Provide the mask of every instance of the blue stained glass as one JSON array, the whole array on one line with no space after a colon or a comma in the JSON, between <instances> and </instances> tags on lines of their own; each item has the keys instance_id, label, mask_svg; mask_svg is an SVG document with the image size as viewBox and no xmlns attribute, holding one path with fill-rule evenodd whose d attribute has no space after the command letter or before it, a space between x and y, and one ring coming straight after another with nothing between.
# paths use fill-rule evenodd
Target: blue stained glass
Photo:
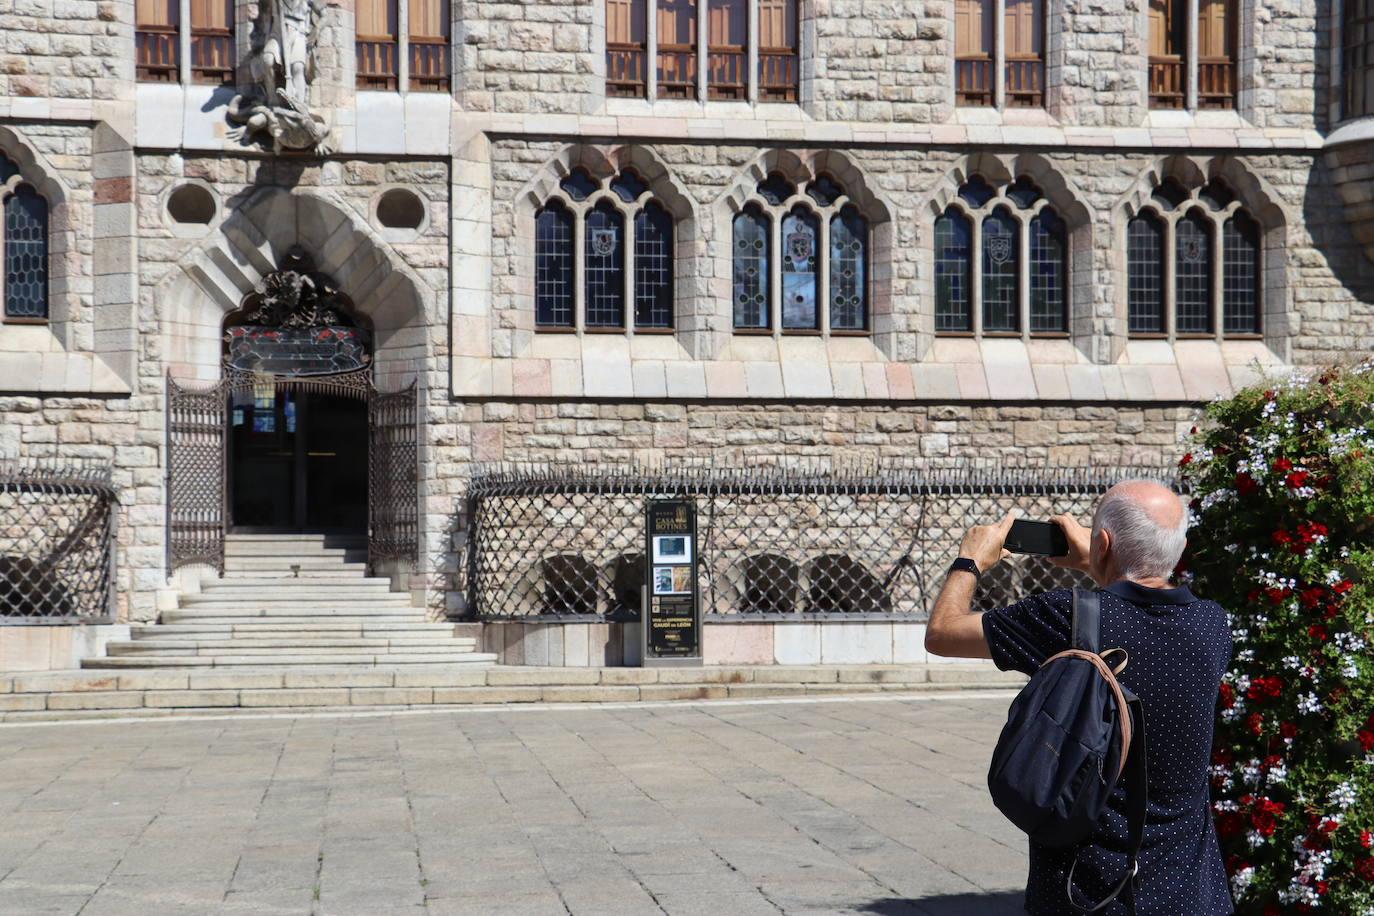
<instances>
[{"instance_id":1,"label":"blue stained glass","mask_svg":"<svg viewBox=\"0 0 1374 916\"><path fill-rule=\"evenodd\" d=\"M32 187L21 185L4 202L4 315L11 318L44 319L48 317L49 273L48 268L48 207L46 202Z\"/></svg>"},{"instance_id":2,"label":"blue stained glass","mask_svg":"<svg viewBox=\"0 0 1374 916\"><path fill-rule=\"evenodd\" d=\"M624 219L622 213L604 200L585 217L584 259L585 319L586 327L624 327Z\"/></svg>"},{"instance_id":3,"label":"blue stained glass","mask_svg":"<svg viewBox=\"0 0 1374 916\"><path fill-rule=\"evenodd\" d=\"M782 220L782 312L783 328L797 330L818 328L817 302L819 221L810 211L797 207Z\"/></svg>"},{"instance_id":4,"label":"blue stained glass","mask_svg":"<svg viewBox=\"0 0 1374 916\"><path fill-rule=\"evenodd\" d=\"M1175 291L1176 331L1181 334L1205 334L1212 332L1212 282L1213 250L1211 224L1198 210L1193 210L1175 224Z\"/></svg>"},{"instance_id":5,"label":"blue stained glass","mask_svg":"<svg viewBox=\"0 0 1374 916\"><path fill-rule=\"evenodd\" d=\"M575 169L560 182L560 187L574 201L583 201L598 189L599 183L594 180L585 169L579 167Z\"/></svg>"},{"instance_id":6,"label":"blue stained glass","mask_svg":"<svg viewBox=\"0 0 1374 916\"><path fill-rule=\"evenodd\" d=\"M795 186L780 174L775 172L770 174L757 185L757 193L771 204L780 205L793 196L796 192Z\"/></svg>"},{"instance_id":7,"label":"blue stained glass","mask_svg":"<svg viewBox=\"0 0 1374 916\"><path fill-rule=\"evenodd\" d=\"M621 200L627 203L633 203L649 189L633 169L626 169L617 175L611 183L610 188Z\"/></svg>"},{"instance_id":8,"label":"blue stained glass","mask_svg":"<svg viewBox=\"0 0 1374 916\"><path fill-rule=\"evenodd\" d=\"M535 283L536 325L548 327L573 327L573 216L566 208L554 201L536 214L535 263Z\"/></svg>"},{"instance_id":9,"label":"blue stained glass","mask_svg":"<svg viewBox=\"0 0 1374 916\"><path fill-rule=\"evenodd\" d=\"M843 188L829 174L822 174L808 184L806 193L819 205L823 207L832 205L845 193Z\"/></svg>"},{"instance_id":10,"label":"blue stained glass","mask_svg":"<svg viewBox=\"0 0 1374 916\"><path fill-rule=\"evenodd\" d=\"M829 271L831 328L838 330L864 330L867 326L866 296L868 224L854 207L845 207L843 211L832 218L830 224L830 254Z\"/></svg>"},{"instance_id":11,"label":"blue stained glass","mask_svg":"<svg viewBox=\"0 0 1374 916\"><path fill-rule=\"evenodd\" d=\"M1030 332L1066 332L1066 227L1050 207L1043 207L1030 223Z\"/></svg>"},{"instance_id":12,"label":"blue stained glass","mask_svg":"<svg viewBox=\"0 0 1374 916\"><path fill-rule=\"evenodd\" d=\"M935 278L936 294L935 327L937 331L972 331L971 298L972 235L970 220L956 208L950 206L935 222Z\"/></svg>"},{"instance_id":13,"label":"blue stained glass","mask_svg":"<svg viewBox=\"0 0 1374 916\"><path fill-rule=\"evenodd\" d=\"M1040 191L1027 176L1021 176L1007 189L1006 196L1023 209L1031 207L1041 196Z\"/></svg>"},{"instance_id":14,"label":"blue stained glass","mask_svg":"<svg viewBox=\"0 0 1374 916\"><path fill-rule=\"evenodd\" d=\"M673 321L673 224L671 215L655 201L650 201L635 217L635 243L634 274L635 320L637 327L652 328L672 328Z\"/></svg>"},{"instance_id":15,"label":"blue stained glass","mask_svg":"<svg viewBox=\"0 0 1374 916\"><path fill-rule=\"evenodd\" d=\"M754 206L737 215L733 222L733 246L732 259L734 327L752 329L767 328L769 324L769 226L767 218Z\"/></svg>"},{"instance_id":16,"label":"blue stained glass","mask_svg":"<svg viewBox=\"0 0 1374 916\"><path fill-rule=\"evenodd\" d=\"M995 196L995 191L981 176L975 175L970 178L960 187L958 194L969 206L975 209L980 208Z\"/></svg>"},{"instance_id":17,"label":"blue stained glass","mask_svg":"<svg viewBox=\"0 0 1374 916\"><path fill-rule=\"evenodd\" d=\"M982 222L982 262L983 331L988 332L1013 332L1019 330L1019 226L1014 217L1005 208L998 208Z\"/></svg>"},{"instance_id":18,"label":"blue stained glass","mask_svg":"<svg viewBox=\"0 0 1374 916\"><path fill-rule=\"evenodd\" d=\"M1128 222L1127 249L1128 328L1131 333L1159 334L1165 332L1164 299L1164 224L1149 211L1143 211Z\"/></svg>"}]
</instances>

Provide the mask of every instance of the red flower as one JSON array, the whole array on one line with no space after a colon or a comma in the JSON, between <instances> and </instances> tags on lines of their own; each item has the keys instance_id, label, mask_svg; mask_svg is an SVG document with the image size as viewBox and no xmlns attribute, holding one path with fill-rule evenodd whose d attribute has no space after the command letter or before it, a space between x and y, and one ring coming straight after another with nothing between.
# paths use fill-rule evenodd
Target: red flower
<instances>
[{"instance_id":1,"label":"red flower","mask_svg":"<svg viewBox=\"0 0 1374 916\"><path fill-rule=\"evenodd\" d=\"M1279 731L1281 736L1286 739L1292 739L1296 737L1297 733L1297 728L1294 723L1285 721L1280 723Z\"/></svg>"},{"instance_id":2,"label":"red flower","mask_svg":"<svg viewBox=\"0 0 1374 916\"><path fill-rule=\"evenodd\" d=\"M1285 476L1285 482L1289 488L1296 489L1305 485L1310 475L1308 471L1293 471Z\"/></svg>"},{"instance_id":3,"label":"red flower","mask_svg":"<svg viewBox=\"0 0 1374 916\"><path fill-rule=\"evenodd\" d=\"M1324 596L1324 592L1322 588L1318 586L1314 586L1301 590L1300 599L1303 607L1310 610L1318 606L1321 602Z\"/></svg>"},{"instance_id":4,"label":"red flower","mask_svg":"<svg viewBox=\"0 0 1374 916\"><path fill-rule=\"evenodd\" d=\"M1342 580L1331 587L1336 594L1344 594L1350 591L1353 587L1353 583L1348 580Z\"/></svg>"},{"instance_id":5,"label":"red flower","mask_svg":"<svg viewBox=\"0 0 1374 916\"><path fill-rule=\"evenodd\" d=\"M1273 461L1270 468L1276 473L1285 473L1292 470L1293 466L1292 462L1285 458L1278 458Z\"/></svg>"},{"instance_id":6,"label":"red flower","mask_svg":"<svg viewBox=\"0 0 1374 916\"><path fill-rule=\"evenodd\" d=\"M1291 591L1287 589L1271 588L1265 589L1265 594L1271 604L1277 605L1282 603L1284 599L1290 595Z\"/></svg>"},{"instance_id":7,"label":"red flower","mask_svg":"<svg viewBox=\"0 0 1374 916\"><path fill-rule=\"evenodd\" d=\"M1329 835L1334 832L1339 828L1339 824L1337 821L1330 819L1325 819L1320 824L1318 829L1323 833Z\"/></svg>"},{"instance_id":8,"label":"red flower","mask_svg":"<svg viewBox=\"0 0 1374 916\"><path fill-rule=\"evenodd\" d=\"M1358 877L1367 882L1374 882L1374 857L1367 857L1356 861L1354 869Z\"/></svg>"},{"instance_id":9,"label":"red flower","mask_svg":"<svg viewBox=\"0 0 1374 916\"><path fill-rule=\"evenodd\" d=\"M1262 734L1262 716L1258 713L1252 713L1247 718L1247 728L1253 735L1258 736Z\"/></svg>"},{"instance_id":10,"label":"red flower","mask_svg":"<svg viewBox=\"0 0 1374 916\"><path fill-rule=\"evenodd\" d=\"M1329 889L1329 882L1325 880L1318 880L1315 886L1318 895L1325 895Z\"/></svg>"},{"instance_id":11,"label":"red flower","mask_svg":"<svg viewBox=\"0 0 1374 916\"><path fill-rule=\"evenodd\" d=\"M1273 699L1278 697L1282 688L1282 680L1274 675L1267 677L1257 677L1252 680L1246 692L1246 697L1252 701L1257 701L1265 699Z\"/></svg>"},{"instance_id":12,"label":"red flower","mask_svg":"<svg viewBox=\"0 0 1374 916\"><path fill-rule=\"evenodd\" d=\"M1305 546L1313 543L1319 538L1324 538L1328 535L1328 530L1326 526L1317 522L1305 521L1299 523L1297 527L1297 536Z\"/></svg>"},{"instance_id":13,"label":"red flower","mask_svg":"<svg viewBox=\"0 0 1374 916\"><path fill-rule=\"evenodd\" d=\"M1257 811L1251 815L1251 826L1262 836L1267 838L1272 836L1276 830L1277 823L1273 814L1263 811Z\"/></svg>"},{"instance_id":14,"label":"red flower","mask_svg":"<svg viewBox=\"0 0 1374 916\"><path fill-rule=\"evenodd\" d=\"M1369 830L1366 829L1361 831L1360 839L1361 846L1367 849L1374 845L1374 837Z\"/></svg>"},{"instance_id":15,"label":"red flower","mask_svg":"<svg viewBox=\"0 0 1374 916\"><path fill-rule=\"evenodd\" d=\"M1274 391L1272 389L1264 391L1264 396L1265 400L1271 401L1275 399L1276 396Z\"/></svg>"},{"instance_id":16,"label":"red flower","mask_svg":"<svg viewBox=\"0 0 1374 916\"><path fill-rule=\"evenodd\" d=\"M1193 458L1192 453L1185 453L1180 460L1178 465L1180 468L1186 466L1192 462Z\"/></svg>"},{"instance_id":17,"label":"red flower","mask_svg":"<svg viewBox=\"0 0 1374 916\"><path fill-rule=\"evenodd\" d=\"M1327 640L1327 632L1325 627L1319 624L1315 624L1308 627L1307 631L1310 638L1323 641Z\"/></svg>"},{"instance_id":18,"label":"red flower","mask_svg":"<svg viewBox=\"0 0 1374 916\"><path fill-rule=\"evenodd\" d=\"M1258 489L1258 484L1248 473L1242 472L1235 476L1234 484L1240 496L1244 497L1254 494Z\"/></svg>"},{"instance_id":19,"label":"red flower","mask_svg":"<svg viewBox=\"0 0 1374 916\"><path fill-rule=\"evenodd\" d=\"M1276 546L1292 546L1294 542L1293 535L1282 529L1277 529L1271 535L1271 539Z\"/></svg>"},{"instance_id":20,"label":"red flower","mask_svg":"<svg viewBox=\"0 0 1374 916\"><path fill-rule=\"evenodd\" d=\"M1374 749L1374 733L1366 729L1362 729L1358 731L1356 736L1363 750L1367 753Z\"/></svg>"},{"instance_id":21,"label":"red flower","mask_svg":"<svg viewBox=\"0 0 1374 916\"><path fill-rule=\"evenodd\" d=\"M1235 699L1234 690L1229 683L1221 683L1219 690L1220 699L1223 710L1233 708Z\"/></svg>"}]
</instances>

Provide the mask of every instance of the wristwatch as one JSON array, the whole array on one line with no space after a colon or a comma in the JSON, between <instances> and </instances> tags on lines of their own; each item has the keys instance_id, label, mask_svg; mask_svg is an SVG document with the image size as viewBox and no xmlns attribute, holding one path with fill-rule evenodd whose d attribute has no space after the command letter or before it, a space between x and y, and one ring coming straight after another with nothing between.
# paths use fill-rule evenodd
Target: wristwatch
<instances>
[{"instance_id":1,"label":"wristwatch","mask_svg":"<svg viewBox=\"0 0 1374 916\"><path fill-rule=\"evenodd\" d=\"M965 557L959 557L953 561L948 572L952 573L956 571L965 571L973 574L976 579L980 578L981 573L977 565L972 559Z\"/></svg>"}]
</instances>

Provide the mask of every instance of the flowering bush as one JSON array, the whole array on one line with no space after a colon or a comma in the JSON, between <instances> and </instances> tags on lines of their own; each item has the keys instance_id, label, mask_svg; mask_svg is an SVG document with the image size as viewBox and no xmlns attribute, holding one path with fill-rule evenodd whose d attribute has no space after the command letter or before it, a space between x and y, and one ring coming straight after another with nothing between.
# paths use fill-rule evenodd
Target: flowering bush
<instances>
[{"instance_id":1,"label":"flowering bush","mask_svg":"<svg viewBox=\"0 0 1374 916\"><path fill-rule=\"evenodd\" d=\"M1374 658L1369 647L1374 627L1374 363L1247 390L1210 406L1201 432L1195 429L1180 464L1192 491L1195 519L1184 575L1194 577L1199 593L1221 603L1230 613L1236 653L1222 686L1211 774L1216 825L1239 913L1261 916L1316 912L1355 916L1374 916Z\"/></svg>"}]
</instances>

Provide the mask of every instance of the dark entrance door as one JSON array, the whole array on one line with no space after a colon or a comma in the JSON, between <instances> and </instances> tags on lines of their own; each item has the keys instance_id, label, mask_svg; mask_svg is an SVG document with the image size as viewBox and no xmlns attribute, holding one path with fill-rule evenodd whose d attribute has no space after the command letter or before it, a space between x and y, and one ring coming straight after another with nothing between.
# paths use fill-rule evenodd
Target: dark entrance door
<instances>
[{"instance_id":1,"label":"dark entrance door","mask_svg":"<svg viewBox=\"0 0 1374 916\"><path fill-rule=\"evenodd\" d=\"M361 399L265 381L229 395L229 526L232 531L265 532L361 533L367 530L368 444L367 403Z\"/></svg>"}]
</instances>

